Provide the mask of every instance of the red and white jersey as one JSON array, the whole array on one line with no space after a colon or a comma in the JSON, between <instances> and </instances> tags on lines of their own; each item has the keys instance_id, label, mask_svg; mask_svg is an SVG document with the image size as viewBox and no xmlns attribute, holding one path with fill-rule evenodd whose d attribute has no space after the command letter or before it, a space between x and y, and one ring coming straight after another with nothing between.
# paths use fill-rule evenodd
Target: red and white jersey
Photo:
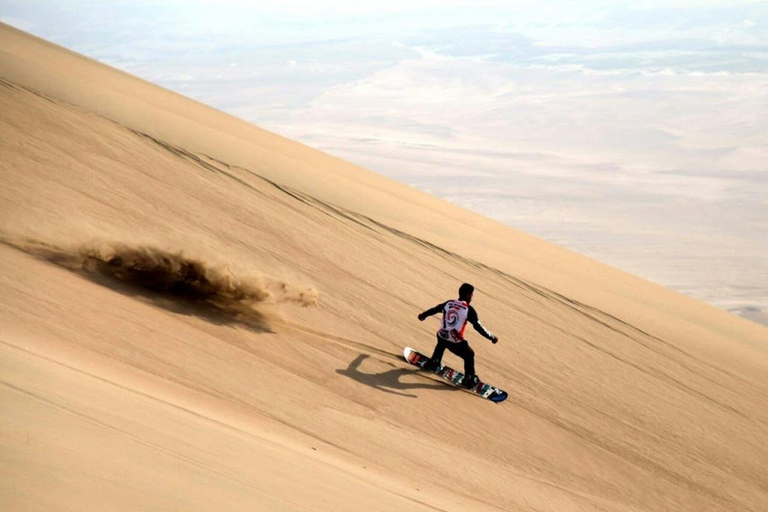
<instances>
[{"instance_id":1,"label":"red and white jersey","mask_svg":"<svg viewBox=\"0 0 768 512\"><path fill-rule=\"evenodd\" d=\"M464 341L464 333L467 323L472 324L475 330L484 337L494 342L498 339L480 323L476 310L465 301L459 300L450 300L439 304L419 314L419 320L423 320L438 313L442 313L441 327L437 332L437 336L441 339L449 342L458 343Z\"/></svg>"},{"instance_id":2,"label":"red and white jersey","mask_svg":"<svg viewBox=\"0 0 768 512\"><path fill-rule=\"evenodd\" d=\"M443 307L443 315L440 328L436 334L441 338L456 343L461 342L464 338L464 331L468 320L469 306L465 301L455 300L448 300Z\"/></svg>"}]
</instances>

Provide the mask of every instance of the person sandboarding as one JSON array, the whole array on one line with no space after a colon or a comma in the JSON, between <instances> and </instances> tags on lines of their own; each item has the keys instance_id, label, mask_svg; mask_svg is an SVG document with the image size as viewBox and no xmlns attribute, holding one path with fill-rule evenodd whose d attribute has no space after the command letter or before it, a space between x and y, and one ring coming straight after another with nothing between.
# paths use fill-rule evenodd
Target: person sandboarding
<instances>
[{"instance_id":1,"label":"person sandboarding","mask_svg":"<svg viewBox=\"0 0 768 512\"><path fill-rule=\"evenodd\" d=\"M419 314L418 319L423 322L429 316L442 312L442 318L440 327L437 332L437 344L429 361L422 368L429 371L437 371L441 366L442 358L446 349L464 360L465 370L465 376L462 385L468 389L478 385L479 379L475 373L474 362L474 352L464 337L464 333L467 322L471 323L475 330L494 344L498 342L498 337L493 334L482 325L475 310L470 304L473 296L474 288L470 283L463 283L459 289L459 298L455 300L449 300Z\"/></svg>"}]
</instances>

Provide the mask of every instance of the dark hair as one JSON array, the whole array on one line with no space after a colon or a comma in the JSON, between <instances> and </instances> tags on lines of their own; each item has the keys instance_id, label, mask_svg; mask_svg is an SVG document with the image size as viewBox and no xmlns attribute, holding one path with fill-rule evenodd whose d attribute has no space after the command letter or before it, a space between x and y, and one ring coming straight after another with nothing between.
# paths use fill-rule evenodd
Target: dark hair
<instances>
[{"instance_id":1,"label":"dark hair","mask_svg":"<svg viewBox=\"0 0 768 512\"><path fill-rule=\"evenodd\" d=\"M460 286L459 291L459 299L464 299L474 292L474 286L468 283L464 283Z\"/></svg>"}]
</instances>

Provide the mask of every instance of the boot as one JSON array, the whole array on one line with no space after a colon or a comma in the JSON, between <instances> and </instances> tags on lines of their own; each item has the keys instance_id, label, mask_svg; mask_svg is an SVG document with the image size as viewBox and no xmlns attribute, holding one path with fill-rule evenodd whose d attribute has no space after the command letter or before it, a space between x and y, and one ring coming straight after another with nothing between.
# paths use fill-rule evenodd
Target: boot
<instances>
[{"instance_id":1,"label":"boot","mask_svg":"<svg viewBox=\"0 0 768 512\"><path fill-rule=\"evenodd\" d=\"M480 383L479 378L475 375L465 375L461 383L462 387L467 389L471 389L475 387Z\"/></svg>"},{"instance_id":2,"label":"boot","mask_svg":"<svg viewBox=\"0 0 768 512\"><path fill-rule=\"evenodd\" d=\"M430 358L425 363L422 367L423 370L437 373L441 368L441 364L440 362Z\"/></svg>"}]
</instances>

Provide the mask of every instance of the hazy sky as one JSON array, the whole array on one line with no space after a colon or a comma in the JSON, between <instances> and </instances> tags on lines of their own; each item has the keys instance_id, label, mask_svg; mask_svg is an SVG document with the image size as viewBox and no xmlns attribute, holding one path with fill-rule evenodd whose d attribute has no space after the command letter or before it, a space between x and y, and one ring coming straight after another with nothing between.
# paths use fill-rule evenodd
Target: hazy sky
<instances>
[{"instance_id":1,"label":"hazy sky","mask_svg":"<svg viewBox=\"0 0 768 512\"><path fill-rule=\"evenodd\" d=\"M285 1L272 8L265 2L227 1L0 1L0 17L3 21L278 132L537 235L730 310L768 309L768 2L660 1L630 2L617 1L547 2L390 1L385 3Z\"/></svg>"}]
</instances>

